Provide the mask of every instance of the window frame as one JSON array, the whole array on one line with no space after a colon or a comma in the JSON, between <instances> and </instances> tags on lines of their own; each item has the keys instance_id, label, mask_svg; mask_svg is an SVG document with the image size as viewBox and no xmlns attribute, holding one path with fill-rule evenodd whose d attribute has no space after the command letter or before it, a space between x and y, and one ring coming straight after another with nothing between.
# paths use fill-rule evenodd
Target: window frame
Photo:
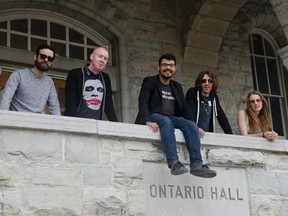
<instances>
[{"instance_id":1,"label":"window frame","mask_svg":"<svg viewBox=\"0 0 288 216\"><path fill-rule=\"evenodd\" d=\"M11 34L14 34L28 38L27 43L27 51L36 51L31 49L31 38L35 39L46 40L49 45L52 42L59 42L65 44L66 50L66 56L61 56L64 57L70 58L69 54L69 50L71 45L79 45L81 44L69 40L69 28L83 35L85 44L80 47L84 47L84 59L76 59L79 60L89 61L89 53L87 53L87 48L92 49L96 47L92 45L87 45L88 39L99 45L107 45L109 48L109 53L112 53L112 44L106 39L104 37L88 26L86 26L80 22L76 20L70 18L57 13L53 13L53 17L51 14L47 14L47 11L37 10L28 11L30 12L20 11L12 12L8 11L1 13L0 18L0 22L4 22L7 21L7 29L0 29L0 32L7 32L6 47L11 48ZM47 25L47 37L36 35L31 35L31 20L37 20L46 21ZM50 24L51 22L61 25L65 27L66 34L65 41L57 39L51 38L50 31ZM11 30L11 20L24 19L28 20L28 33L15 32L14 30ZM112 65L112 55L110 55L108 65Z\"/></svg>"},{"instance_id":2,"label":"window frame","mask_svg":"<svg viewBox=\"0 0 288 216\"><path fill-rule=\"evenodd\" d=\"M257 74L257 69L255 61L255 58L264 58L264 64L265 72L267 83L268 92L260 92L265 96L268 101L270 111L270 115L273 123L273 109L271 109L271 100L279 99L279 106L281 114L281 118L282 124L283 134L279 134L279 136L287 137L285 119L287 119L287 114L285 111L285 99L284 84L283 69L281 66L281 58L279 58L277 51L279 48L276 42L271 35L263 30L259 29L253 29L249 35L249 45L250 49L249 52L251 64L252 73L253 77L253 84L255 91L260 89L259 85L261 84ZM271 88L269 76L268 65L267 61L271 59L275 60L276 64L277 75L279 87L279 95L271 93ZM263 54L255 54L254 52L253 35L257 35L257 36L261 37L262 46L263 50ZM273 49L275 55L274 57L266 55L265 50L265 39Z\"/></svg>"},{"instance_id":3,"label":"window frame","mask_svg":"<svg viewBox=\"0 0 288 216\"><path fill-rule=\"evenodd\" d=\"M115 110L117 115L121 120L121 94L119 86L120 85L119 76L119 68L112 63L118 59L112 61L112 57L118 56L117 53L113 55L112 50L118 50L117 44L113 43L113 48L111 42L95 30L88 26L88 25L70 17L65 16L61 14L39 9L34 9L28 8L26 9L10 9L1 11L0 18L0 22L19 19L30 19L41 20L58 23L59 24L72 29L86 36L97 44L102 45L107 45L109 50L109 60L105 69L105 72L109 74L111 82ZM31 44L29 44L27 50L13 48L6 46L0 46L2 52L0 60L0 66L3 70L7 70L12 72L20 68L27 67L31 67L33 63L33 56L30 54L36 51L31 49ZM57 57L53 65L52 69L46 73L53 79L66 81L68 71L72 68L82 67L89 62L90 62L89 53L86 53L87 60L75 59L71 59L70 57L62 56ZM8 31L11 34L10 24L6 29L0 29L0 33ZM27 37L30 35L26 32ZM8 37L7 41L11 39ZM49 39L47 43L49 44Z\"/></svg>"}]
</instances>

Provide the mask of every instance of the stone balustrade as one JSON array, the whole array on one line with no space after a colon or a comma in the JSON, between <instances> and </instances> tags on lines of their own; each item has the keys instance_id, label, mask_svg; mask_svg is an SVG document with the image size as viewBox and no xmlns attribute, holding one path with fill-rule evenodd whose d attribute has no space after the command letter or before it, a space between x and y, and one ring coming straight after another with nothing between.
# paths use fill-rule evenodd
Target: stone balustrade
<instances>
[{"instance_id":1,"label":"stone balustrade","mask_svg":"<svg viewBox=\"0 0 288 216\"><path fill-rule=\"evenodd\" d=\"M211 133L206 133L205 137L201 139L203 160L212 168L218 171L218 175L212 179L204 179L187 174L179 176L172 176L165 162L165 158L162 152L159 133L151 133L147 126L68 117L4 111L0 111L0 215L39 215L43 216L60 215L110 215L158 215L207 215L211 216L224 215L288 215L288 141L284 139L279 139L273 142L261 138ZM178 146L178 150L181 161L188 167L189 159L184 142L184 138L180 130L175 130Z\"/></svg>"}]
</instances>

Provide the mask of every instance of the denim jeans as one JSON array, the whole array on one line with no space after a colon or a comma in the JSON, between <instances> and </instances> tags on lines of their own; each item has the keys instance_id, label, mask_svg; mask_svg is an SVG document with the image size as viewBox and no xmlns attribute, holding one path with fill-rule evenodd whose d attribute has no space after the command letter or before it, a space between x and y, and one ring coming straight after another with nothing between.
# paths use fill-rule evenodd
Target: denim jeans
<instances>
[{"instance_id":1,"label":"denim jeans","mask_svg":"<svg viewBox=\"0 0 288 216\"><path fill-rule=\"evenodd\" d=\"M194 122L181 117L171 116L166 116L159 114L155 113L151 115L151 122L155 122L159 125L160 129L160 133L162 144L169 168L170 168L171 164L178 161L177 149L177 145L175 136L174 132L174 128L180 129L184 136L190 159L190 169L198 165L203 163L200 148L200 141L199 130L197 126Z\"/></svg>"}]
</instances>

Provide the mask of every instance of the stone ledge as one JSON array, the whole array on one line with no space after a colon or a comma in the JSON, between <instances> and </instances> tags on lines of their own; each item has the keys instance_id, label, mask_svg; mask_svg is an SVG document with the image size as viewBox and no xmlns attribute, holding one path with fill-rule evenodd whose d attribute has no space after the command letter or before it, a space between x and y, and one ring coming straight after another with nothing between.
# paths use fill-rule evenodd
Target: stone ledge
<instances>
[{"instance_id":1,"label":"stone ledge","mask_svg":"<svg viewBox=\"0 0 288 216\"><path fill-rule=\"evenodd\" d=\"M100 121L89 119L60 116L45 115L41 114L24 113L8 111L0 111L0 128L18 128L49 131L53 131L73 133L90 134L96 134L106 136L112 136L127 139L148 140L160 142L160 134L151 132L148 127L141 125L122 123L118 123L106 121ZM205 137L201 139L202 146L226 147L252 149L250 150L259 150L288 153L288 141L284 139L279 139L272 142L262 138L244 136L234 135L229 135L217 133L206 133ZM175 131L177 141L184 144L185 140L180 130Z\"/></svg>"}]
</instances>

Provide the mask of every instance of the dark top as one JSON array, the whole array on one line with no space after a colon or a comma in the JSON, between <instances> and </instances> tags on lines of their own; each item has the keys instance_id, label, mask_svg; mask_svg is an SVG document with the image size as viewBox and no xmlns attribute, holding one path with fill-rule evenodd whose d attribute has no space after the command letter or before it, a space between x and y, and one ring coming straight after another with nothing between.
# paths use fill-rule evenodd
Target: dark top
<instances>
[{"instance_id":1,"label":"dark top","mask_svg":"<svg viewBox=\"0 0 288 216\"><path fill-rule=\"evenodd\" d=\"M162 89L160 80L159 75L144 78L138 100L139 106L139 111L135 123L138 124L144 124L150 120L151 122L150 115L154 113L160 113L161 105L162 101L161 97L162 95L161 91ZM173 80L170 80L170 85L176 100L175 103L175 116L182 117L193 121L194 119L192 114L189 110L186 103L185 98L181 84Z\"/></svg>"},{"instance_id":2,"label":"dark top","mask_svg":"<svg viewBox=\"0 0 288 216\"><path fill-rule=\"evenodd\" d=\"M84 68L82 68L72 69L69 73L67 77L65 89L65 116L70 116L79 117L78 113L80 105L81 105L81 100L83 99L83 95L84 71L88 70L86 65ZM103 109L109 121L113 121L116 122L118 121L116 115L113 104L112 93L111 83L109 75L104 72L100 72L100 76L102 76L103 80L104 88Z\"/></svg>"},{"instance_id":3,"label":"dark top","mask_svg":"<svg viewBox=\"0 0 288 216\"><path fill-rule=\"evenodd\" d=\"M212 102L209 97L200 96L200 100L199 119L197 124L200 129L201 127L204 131L209 132L211 121L213 121L212 114L213 116L212 109Z\"/></svg>"},{"instance_id":4,"label":"dark top","mask_svg":"<svg viewBox=\"0 0 288 216\"><path fill-rule=\"evenodd\" d=\"M211 91L209 97L212 102L212 108L213 112L217 119L221 127L226 134L233 134L231 127L227 118L220 104L219 99L216 93L217 92ZM186 100L189 108L192 113L196 118L196 123L198 123L199 115L200 99L199 100L200 90L197 88L190 88L187 92L186 96ZM210 121L209 133L210 132L214 132L215 122L216 121Z\"/></svg>"}]
</instances>

